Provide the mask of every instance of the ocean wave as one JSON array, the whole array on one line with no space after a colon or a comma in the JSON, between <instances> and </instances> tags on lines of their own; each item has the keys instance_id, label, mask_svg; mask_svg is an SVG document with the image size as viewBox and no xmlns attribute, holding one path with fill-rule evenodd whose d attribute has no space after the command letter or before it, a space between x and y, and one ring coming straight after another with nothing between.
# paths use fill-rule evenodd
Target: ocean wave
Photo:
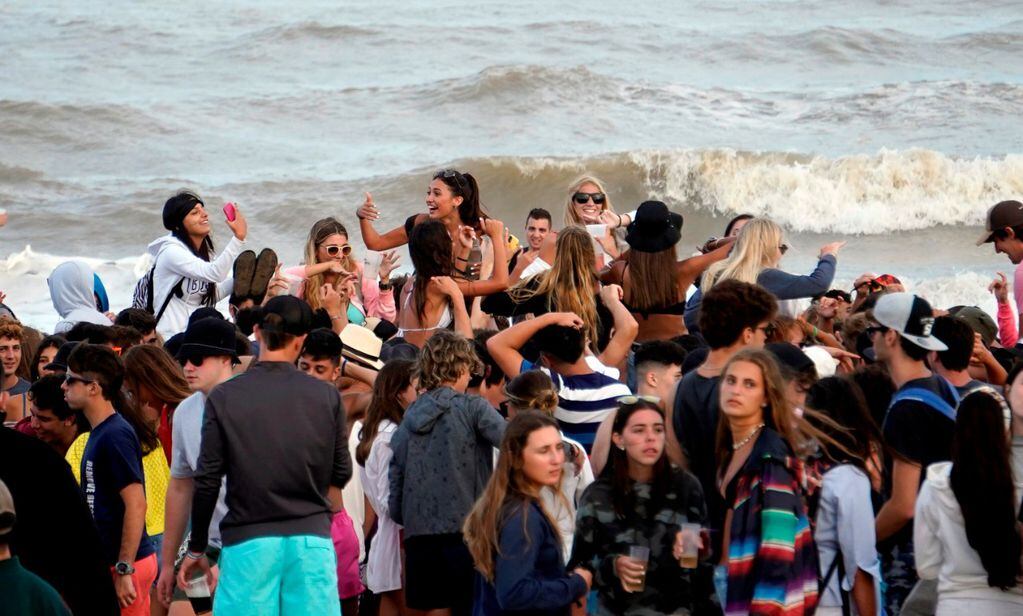
<instances>
[{"instance_id":1,"label":"ocean wave","mask_svg":"<svg viewBox=\"0 0 1023 616\"><path fill-rule=\"evenodd\" d=\"M89 143L101 142L113 135L122 135L127 131L136 131L147 136L172 134L173 130L155 115L134 106L125 104L84 104L64 103L54 104L35 101L0 99L0 130L10 136L19 136L35 138L45 135L50 140L64 142L85 140Z\"/></svg>"},{"instance_id":2,"label":"ocean wave","mask_svg":"<svg viewBox=\"0 0 1023 616\"><path fill-rule=\"evenodd\" d=\"M250 46L255 42L267 44L278 43L291 43L308 39L312 39L324 41L338 41L358 37L368 37L378 34L377 30L342 24L327 24L313 20L265 28L245 37L239 45Z\"/></svg>"}]
</instances>

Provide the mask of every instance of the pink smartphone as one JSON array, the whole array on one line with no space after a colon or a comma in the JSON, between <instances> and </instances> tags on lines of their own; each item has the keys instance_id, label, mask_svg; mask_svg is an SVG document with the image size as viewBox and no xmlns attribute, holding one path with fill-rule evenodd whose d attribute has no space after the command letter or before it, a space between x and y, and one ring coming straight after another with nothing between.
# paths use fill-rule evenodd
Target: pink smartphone
<instances>
[{"instance_id":1,"label":"pink smartphone","mask_svg":"<svg viewBox=\"0 0 1023 616\"><path fill-rule=\"evenodd\" d=\"M236 218L236 207L233 202L229 202L224 205L223 210L227 220L233 222Z\"/></svg>"}]
</instances>

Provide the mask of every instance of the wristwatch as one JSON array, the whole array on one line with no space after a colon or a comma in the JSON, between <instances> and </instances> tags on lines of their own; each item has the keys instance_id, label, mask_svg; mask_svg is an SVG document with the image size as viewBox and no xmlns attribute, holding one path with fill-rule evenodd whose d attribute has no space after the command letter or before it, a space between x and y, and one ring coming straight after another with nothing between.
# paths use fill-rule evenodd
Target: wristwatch
<instances>
[{"instance_id":1,"label":"wristwatch","mask_svg":"<svg viewBox=\"0 0 1023 616\"><path fill-rule=\"evenodd\" d=\"M132 564L124 561L119 561L114 565L114 569L117 574L121 576L134 574L136 570Z\"/></svg>"}]
</instances>

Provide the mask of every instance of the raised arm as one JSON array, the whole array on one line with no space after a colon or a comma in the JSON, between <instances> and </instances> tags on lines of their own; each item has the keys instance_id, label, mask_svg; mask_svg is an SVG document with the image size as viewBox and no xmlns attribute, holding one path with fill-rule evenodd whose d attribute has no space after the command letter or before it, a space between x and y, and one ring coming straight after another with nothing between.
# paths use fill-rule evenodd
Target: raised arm
<instances>
[{"instance_id":1,"label":"raised arm","mask_svg":"<svg viewBox=\"0 0 1023 616\"><path fill-rule=\"evenodd\" d=\"M623 291L619 285L606 285L599 293L600 299L612 314L614 327L614 333L609 342L599 357L600 361L607 366L618 366L623 363L627 356L638 332L638 323L628 310L622 303Z\"/></svg>"},{"instance_id":2,"label":"raised arm","mask_svg":"<svg viewBox=\"0 0 1023 616\"><path fill-rule=\"evenodd\" d=\"M503 223L495 219L481 219L481 225L490 239L493 246L494 262L491 276L488 280L476 281L457 279L459 288L465 297L486 296L507 289L509 283L507 249Z\"/></svg>"},{"instance_id":3,"label":"raised arm","mask_svg":"<svg viewBox=\"0 0 1023 616\"><path fill-rule=\"evenodd\" d=\"M580 317L572 313L547 313L532 319L521 322L492 336L487 343L487 348L495 362L500 366L510 380L521 373L523 359L520 350L539 330L551 325L562 325L581 329L584 325Z\"/></svg>"},{"instance_id":4,"label":"raised arm","mask_svg":"<svg viewBox=\"0 0 1023 616\"><path fill-rule=\"evenodd\" d=\"M408 243L408 238L404 226L397 227L381 235L373 228L372 221L379 219L379 211L372 198L371 194L367 192L363 205L357 211L362 237L367 248L376 251L383 251L392 249Z\"/></svg>"}]
</instances>

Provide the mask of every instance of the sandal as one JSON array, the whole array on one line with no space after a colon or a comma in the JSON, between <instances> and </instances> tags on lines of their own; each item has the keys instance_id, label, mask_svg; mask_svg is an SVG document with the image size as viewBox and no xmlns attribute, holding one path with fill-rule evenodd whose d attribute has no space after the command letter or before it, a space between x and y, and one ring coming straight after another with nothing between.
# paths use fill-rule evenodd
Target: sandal
<instances>
[{"instance_id":1,"label":"sandal","mask_svg":"<svg viewBox=\"0 0 1023 616\"><path fill-rule=\"evenodd\" d=\"M240 303L250 296L251 284L254 272L256 268L256 254L251 250L245 250L239 254L233 265L233 275L234 281L232 295Z\"/></svg>"},{"instance_id":2,"label":"sandal","mask_svg":"<svg viewBox=\"0 0 1023 616\"><path fill-rule=\"evenodd\" d=\"M275 252L269 248L264 248L260 253L255 262L254 272L252 276L249 291L249 295L257 305L261 304L265 296L270 281L275 274L278 263L278 258Z\"/></svg>"}]
</instances>

